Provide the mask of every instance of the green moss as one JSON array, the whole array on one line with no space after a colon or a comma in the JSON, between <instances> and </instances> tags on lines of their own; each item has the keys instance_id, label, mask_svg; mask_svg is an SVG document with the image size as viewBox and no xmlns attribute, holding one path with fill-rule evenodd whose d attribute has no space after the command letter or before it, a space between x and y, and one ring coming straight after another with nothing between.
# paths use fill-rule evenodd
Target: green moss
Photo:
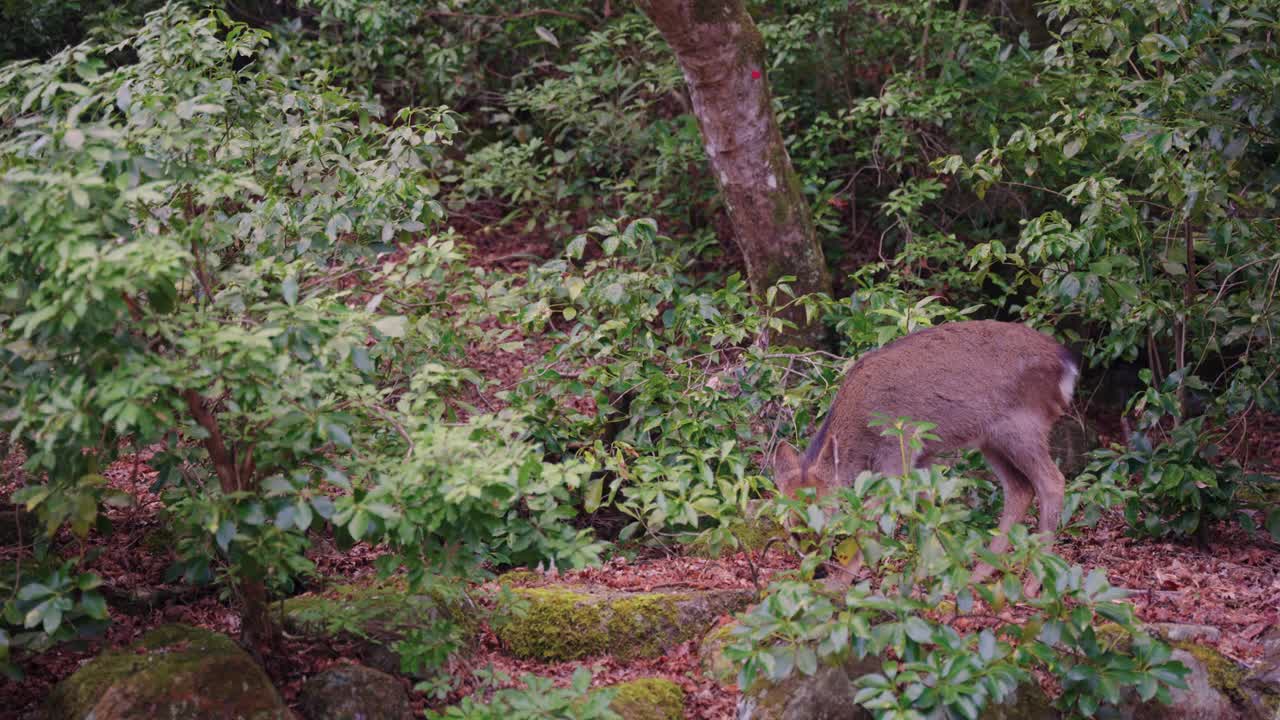
<instances>
[{"instance_id":1,"label":"green moss","mask_svg":"<svg viewBox=\"0 0 1280 720\"><path fill-rule=\"evenodd\" d=\"M614 686L617 692L610 708L625 720L682 720L684 716L683 708L685 697L683 689L678 685L668 680L659 678L643 678Z\"/></svg>"},{"instance_id":2,"label":"green moss","mask_svg":"<svg viewBox=\"0 0 1280 720\"><path fill-rule=\"evenodd\" d=\"M438 669L433 665L408 665L396 649L396 643L415 629L434 628L437 637L454 645L447 649L455 655L469 651L479 627L480 617L472 612L462 602L447 600L437 593L421 594L410 593L402 582L388 581L366 586L343 585L335 587L322 594L309 594L288 599L283 604L284 626L289 632L314 638L338 638L355 642L360 660L367 665L388 673L406 672L418 679L429 677Z\"/></svg>"},{"instance_id":3,"label":"green moss","mask_svg":"<svg viewBox=\"0 0 1280 720\"><path fill-rule=\"evenodd\" d=\"M70 679L59 684L50 696L47 717L51 718L66 717L85 717L92 708L95 701L102 696L109 687L139 672L139 660L126 654L110 653L100 656L76 672Z\"/></svg>"},{"instance_id":4,"label":"green moss","mask_svg":"<svg viewBox=\"0 0 1280 720\"><path fill-rule=\"evenodd\" d=\"M607 638L601 606L589 596L560 588L516 589L517 596L529 603L527 614L507 624L496 632L516 657L549 660L570 660L605 651L607 647Z\"/></svg>"},{"instance_id":5,"label":"green moss","mask_svg":"<svg viewBox=\"0 0 1280 720\"><path fill-rule=\"evenodd\" d=\"M667 629L676 630L677 624L676 596L659 594L633 596L614 602L608 623L609 640L614 649L614 654L623 657L652 657L661 654L664 641L671 640L669 633L660 632Z\"/></svg>"},{"instance_id":6,"label":"green moss","mask_svg":"<svg viewBox=\"0 0 1280 720\"><path fill-rule=\"evenodd\" d=\"M516 586L542 581L544 575L534 571L521 569L509 571L500 575L497 579L498 583Z\"/></svg>"},{"instance_id":7,"label":"green moss","mask_svg":"<svg viewBox=\"0 0 1280 720\"><path fill-rule=\"evenodd\" d=\"M1238 702L1244 700L1241 686L1247 676L1247 670L1210 647L1188 642L1178 642L1171 645L1190 654L1205 667L1211 685Z\"/></svg>"}]
</instances>

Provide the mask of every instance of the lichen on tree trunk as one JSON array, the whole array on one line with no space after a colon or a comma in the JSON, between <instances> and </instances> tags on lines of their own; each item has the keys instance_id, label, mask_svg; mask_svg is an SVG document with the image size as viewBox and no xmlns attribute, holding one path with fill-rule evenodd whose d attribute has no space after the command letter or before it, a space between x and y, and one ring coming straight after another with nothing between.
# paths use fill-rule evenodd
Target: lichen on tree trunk
<instances>
[{"instance_id":1,"label":"lichen on tree trunk","mask_svg":"<svg viewBox=\"0 0 1280 720\"><path fill-rule=\"evenodd\" d=\"M741 0L638 0L638 4L672 47L687 83L694 113L699 123L708 159L722 193L753 291L760 295L785 275L797 277L792 286L797 294L831 293L831 281L801 186L787 153L773 110L766 76L764 41ZM802 309L796 307L787 316L800 328L790 339L803 345L817 345L824 339L820 323L807 324Z\"/></svg>"}]
</instances>

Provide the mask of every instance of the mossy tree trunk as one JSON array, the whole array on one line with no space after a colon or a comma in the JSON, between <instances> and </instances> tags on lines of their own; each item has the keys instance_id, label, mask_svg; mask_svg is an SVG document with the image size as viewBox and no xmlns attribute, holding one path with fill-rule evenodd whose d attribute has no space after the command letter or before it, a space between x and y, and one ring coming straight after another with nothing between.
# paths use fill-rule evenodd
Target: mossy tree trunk
<instances>
[{"instance_id":1,"label":"mossy tree trunk","mask_svg":"<svg viewBox=\"0 0 1280 720\"><path fill-rule=\"evenodd\" d=\"M765 73L764 41L741 0L638 0L639 7L655 24L673 50L684 73L710 164L720 186L753 289L759 296L783 276L794 275L796 294L831 293L832 288L822 251L816 239L810 210L786 150L772 109L770 92ZM792 340L808 346L823 342L821 324L807 325L802 309L796 308L788 316L799 328Z\"/></svg>"}]
</instances>

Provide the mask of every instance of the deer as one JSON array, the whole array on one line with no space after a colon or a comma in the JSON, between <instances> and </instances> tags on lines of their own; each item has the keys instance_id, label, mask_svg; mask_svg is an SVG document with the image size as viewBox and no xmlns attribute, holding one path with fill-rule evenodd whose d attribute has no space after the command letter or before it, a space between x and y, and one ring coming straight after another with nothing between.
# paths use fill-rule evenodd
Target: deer
<instances>
[{"instance_id":1,"label":"deer","mask_svg":"<svg viewBox=\"0 0 1280 720\"><path fill-rule=\"evenodd\" d=\"M811 488L818 499L852 483L864 470L894 476L914 468L927 467L934 457L959 449L979 449L1001 485L1004 502L997 533L988 547L995 555L1008 550L1008 532L1025 518L1033 498L1038 500L1039 519L1037 532L1051 541L1063 509L1065 481L1049 451L1048 433L1070 406L1079 374L1079 363L1071 350L1039 331L1017 323L983 320L948 323L914 332L860 357L846 373L828 413L802 454L786 441L778 445L773 461L774 482L780 492L794 499L802 488ZM898 438L884 436L870 423L883 415L933 423L932 436L917 450L904 451ZM851 583L862 563L858 554L842 565L828 563L825 585L834 591ZM980 582L994 570L983 562L973 576ZM1028 579L1027 594L1035 593L1038 585Z\"/></svg>"}]
</instances>

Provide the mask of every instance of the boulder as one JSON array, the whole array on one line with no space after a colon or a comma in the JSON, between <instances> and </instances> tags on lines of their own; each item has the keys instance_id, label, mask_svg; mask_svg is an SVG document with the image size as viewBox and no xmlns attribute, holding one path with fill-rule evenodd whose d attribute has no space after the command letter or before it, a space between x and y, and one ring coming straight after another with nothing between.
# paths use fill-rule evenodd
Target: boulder
<instances>
[{"instance_id":1,"label":"boulder","mask_svg":"<svg viewBox=\"0 0 1280 720\"><path fill-rule=\"evenodd\" d=\"M454 623L461 633L460 642L469 646L478 627L477 619L463 612L460 607L429 595L411 593L398 583L388 581L365 586L343 585L318 593L310 593L287 599L284 603L284 626L289 632L310 637L343 637L357 641L360 661L386 673L402 673L400 658L391 646L412 630L446 621ZM415 669L410 674L420 679L431 676L434 669Z\"/></svg>"},{"instance_id":2,"label":"boulder","mask_svg":"<svg viewBox=\"0 0 1280 720\"><path fill-rule=\"evenodd\" d=\"M168 625L154 629L126 651L103 653L56 686L50 696L45 709L47 720L119 720L139 718L182 718L186 720L293 720L293 716L261 668L240 647L224 635L184 625Z\"/></svg>"},{"instance_id":3,"label":"boulder","mask_svg":"<svg viewBox=\"0 0 1280 720\"><path fill-rule=\"evenodd\" d=\"M322 671L311 678L302 686L298 699L301 712L305 720L410 720L413 716L408 693L399 679L374 669L359 665L337 665Z\"/></svg>"},{"instance_id":4,"label":"boulder","mask_svg":"<svg viewBox=\"0 0 1280 720\"><path fill-rule=\"evenodd\" d=\"M611 710L621 716L622 720L683 720L684 716L683 708L685 699L684 690L674 682L661 678L642 678L612 686L617 691L610 705Z\"/></svg>"},{"instance_id":5,"label":"boulder","mask_svg":"<svg viewBox=\"0 0 1280 720\"><path fill-rule=\"evenodd\" d=\"M871 713L851 701L857 691L854 682L856 678L879 669L877 658L868 657L860 661L852 660L844 666L821 666L812 677L796 672L782 682L774 683L758 678L739 700L737 710L737 720L871 720Z\"/></svg>"},{"instance_id":6,"label":"boulder","mask_svg":"<svg viewBox=\"0 0 1280 720\"><path fill-rule=\"evenodd\" d=\"M843 667L823 666L811 677L797 672L783 682L775 684L759 679L739 700L737 719L742 720L870 720L873 714L851 701L857 691L856 680L863 675L878 671L881 666L880 658L868 657L860 660L851 658ZM1061 715L1038 685L1029 684L1016 691L1002 703L994 703L985 708L979 716L983 720L1060 720Z\"/></svg>"},{"instance_id":7,"label":"boulder","mask_svg":"<svg viewBox=\"0 0 1280 720\"><path fill-rule=\"evenodd\" d=\"M549 587L515 589L513 593L525 607L524 612L497 629L496 633L514 657L550 661L575 660L594 655L609 654L623 660L641 657L657 657L671 647L700 636L721 615L738 611L751 602L754 593L744 590L689 591L665 593L636 593L586 586L565 585Z\"/></svg>"}]
</instances>

